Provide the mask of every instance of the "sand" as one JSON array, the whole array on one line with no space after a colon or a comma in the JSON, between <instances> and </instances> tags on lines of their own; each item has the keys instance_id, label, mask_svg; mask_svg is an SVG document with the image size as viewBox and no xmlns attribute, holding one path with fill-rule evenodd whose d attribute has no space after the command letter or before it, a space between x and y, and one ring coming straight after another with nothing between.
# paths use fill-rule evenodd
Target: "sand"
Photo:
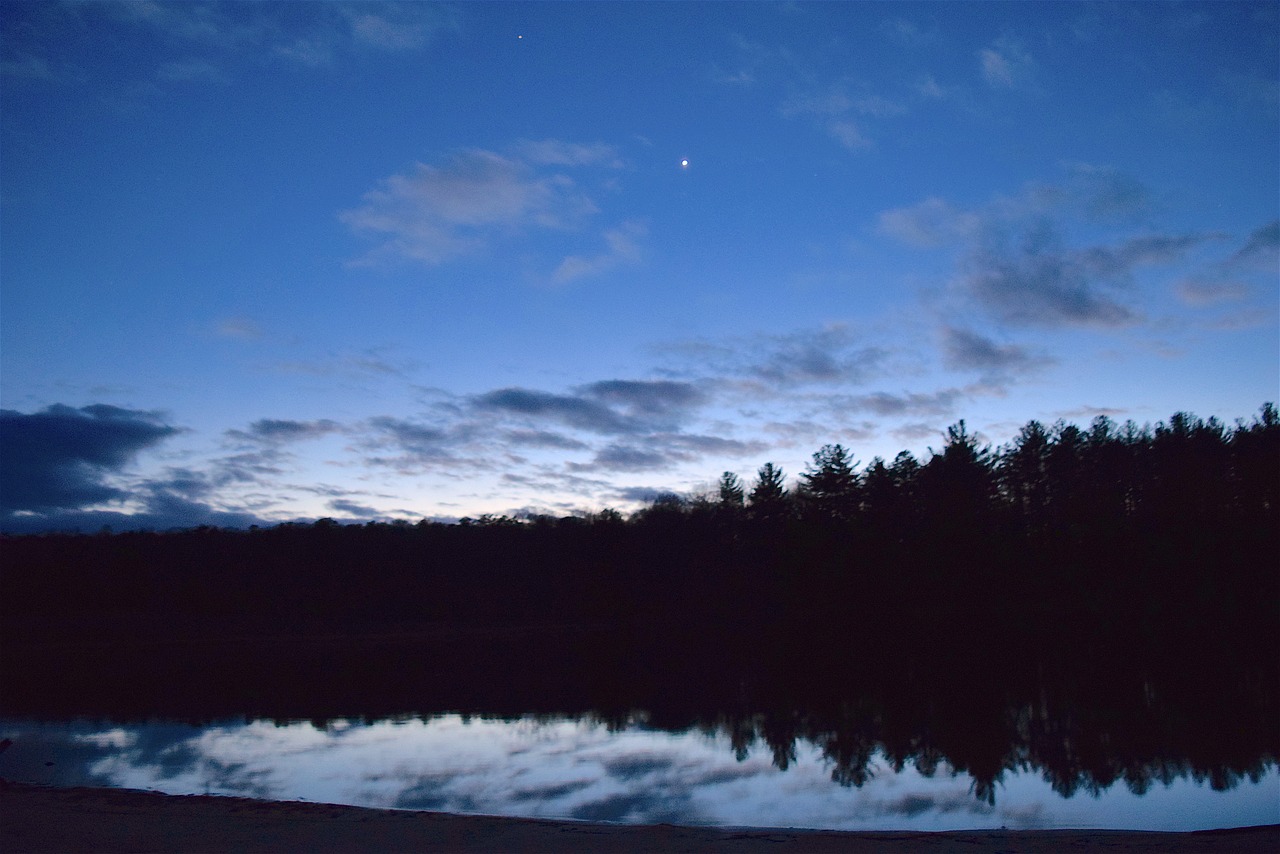
<instances>
[{"instance_id":1,"label":"sand","mask_svg":"<svg viewBox=\"0 0 1280 854\"><path fill-rule=\"evenodd\" d=\"M29 852L573 852L910 852L1046 852L1055 851L1196 852L1280 851L1280 826L1188 833L1113 831L971 831L943 833L887 832L854 833L787 829L720 829L669 826L631 826L457 815L293 802L272 802L213 796L174 796L118 789L54 788L8 783L0 785L0 851L10 854Z\"/></svg>"}]
</instances>

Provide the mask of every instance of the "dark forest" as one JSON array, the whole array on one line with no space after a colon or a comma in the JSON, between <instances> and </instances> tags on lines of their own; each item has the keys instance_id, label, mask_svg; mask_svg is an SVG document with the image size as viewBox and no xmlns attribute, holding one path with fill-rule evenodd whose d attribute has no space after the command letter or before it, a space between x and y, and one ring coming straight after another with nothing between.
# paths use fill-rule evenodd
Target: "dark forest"
<instances>
[{"instance_id":1,"label":"dark forest","mask_svg":"<svg viewBox=\"0 0 1280 854\"><path fill-rule=\"evenodd\" d=\"M905 451L889 463L876 457L862 471L841 445L823 446L789 492L777 467L767 462L752 485L726 473L713 496L663 496L627 519L612 510L586 516L464 519L459 523L284 524L271 528L6 537L3 541L3 623L47 632L132 621L152 632L191 632L196 626L327 632L439 621L499 625L586 623L638 627L695 622L701 630L768 626L849 628L887 614L929 613L942 622L1028 622L1103 615L1145 627L1173 619L1275 617L1280 493L1280 417L1269 403L1252 422L1231 427L1180 413L1150 429L1098 417L1088 429L1031 422L1005 447L981 447L962 421L947 430L943 447L922 463Z\"/></svg>"}]
</instances>

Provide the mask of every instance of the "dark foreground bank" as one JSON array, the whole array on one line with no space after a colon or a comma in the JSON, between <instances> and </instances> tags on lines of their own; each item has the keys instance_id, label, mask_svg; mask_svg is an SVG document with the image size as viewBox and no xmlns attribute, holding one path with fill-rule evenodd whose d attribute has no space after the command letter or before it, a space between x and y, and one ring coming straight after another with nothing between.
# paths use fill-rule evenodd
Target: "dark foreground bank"
<instances>
[{"instance_id":1,"label":"dark foreground bank","mask_svg":"<svg viewBox=\"0 0 1280 854\"><path fill-rule=\"evenodd\" d=\"M256 801L229 797L173 796L128 790L42 787L6 783L0 789L0 849L9 852L292 852L448 851L453 852L655 851L676 852L730 851L881 852L1011 851L1228 852L1280 850L1280 825L1188 833L1091 830L916 832L843 832L784 829L725 829L660 826L627 826L370 809L336 805Z\"/></svg>"}]
</instances>

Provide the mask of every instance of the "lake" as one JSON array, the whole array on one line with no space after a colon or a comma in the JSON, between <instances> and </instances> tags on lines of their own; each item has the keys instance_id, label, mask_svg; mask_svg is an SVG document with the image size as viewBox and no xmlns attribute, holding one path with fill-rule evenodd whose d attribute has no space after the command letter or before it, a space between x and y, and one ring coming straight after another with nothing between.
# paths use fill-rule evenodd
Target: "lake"
<instances>
[{"instance_id":1,"label":"lake","mask_svg":"<svg viewBox=\"0 0 1280 854\"><path fill-rule=\"evenodd\" d=\"M983 781L942 759L907 761L898 770L881 746L869 750L850 781L831 743L799 737L781 749L741 720L680 730L653 727L641 716L607 722L591 715L494 718L441 713L432 716L317 721L230 720L212 723L0 720L0 736L13 742L0 756L0 778L62 786L85 785L150 789L172 794L213 794L453 812L618 822L843 829L1104 828L1190 830L1280 822L1280 775L1272 758L1263 759L1251 775L1207 775L1167 764L1133 775L1139 795L1122 778L1104 786L1084 784L1065 798L1048 779L1062 776L1015 761Z\"/></svg>"}]
</instances>

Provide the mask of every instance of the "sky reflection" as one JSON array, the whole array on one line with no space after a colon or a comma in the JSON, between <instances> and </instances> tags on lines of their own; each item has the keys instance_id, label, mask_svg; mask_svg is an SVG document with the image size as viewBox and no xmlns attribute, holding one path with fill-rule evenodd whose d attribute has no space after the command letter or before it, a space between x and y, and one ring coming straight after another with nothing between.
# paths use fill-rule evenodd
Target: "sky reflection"
<instances>
[{"instance_id":1,"label":"sky reflection","mask_svg":"<svg viewBox=\"0 0 1280 854\"><path fill-rule=\"evenodd\" d=\"M859 789L838 786L818 747L799 741L795 761L785 772L774 766L766 746L759 743L739 762L726 733L656 731L637 724L616 732L593 720L490 720L446 715L425 719L316 723L228 722L202 727L161 723L121 726L83 722L56 724L9 721L0 723L0 735L14 742L0 757L0 777L59 785L105 785L180 794L203 793L413 809L618 822L928 830L991 827L1097 827L1178 830L1271 823L1280 819L1280 777L1273 766L1258 784L1246 781L1225 793L1184 778L1138 797L1117 784L1095 797L1083 794L1061 799L1034 770L1005 775L993 806L974 796L969 775L955 775L944 765L930 778L910 766L897 774L878 756L871 781Z\"/></svg>"}]
</instances>

